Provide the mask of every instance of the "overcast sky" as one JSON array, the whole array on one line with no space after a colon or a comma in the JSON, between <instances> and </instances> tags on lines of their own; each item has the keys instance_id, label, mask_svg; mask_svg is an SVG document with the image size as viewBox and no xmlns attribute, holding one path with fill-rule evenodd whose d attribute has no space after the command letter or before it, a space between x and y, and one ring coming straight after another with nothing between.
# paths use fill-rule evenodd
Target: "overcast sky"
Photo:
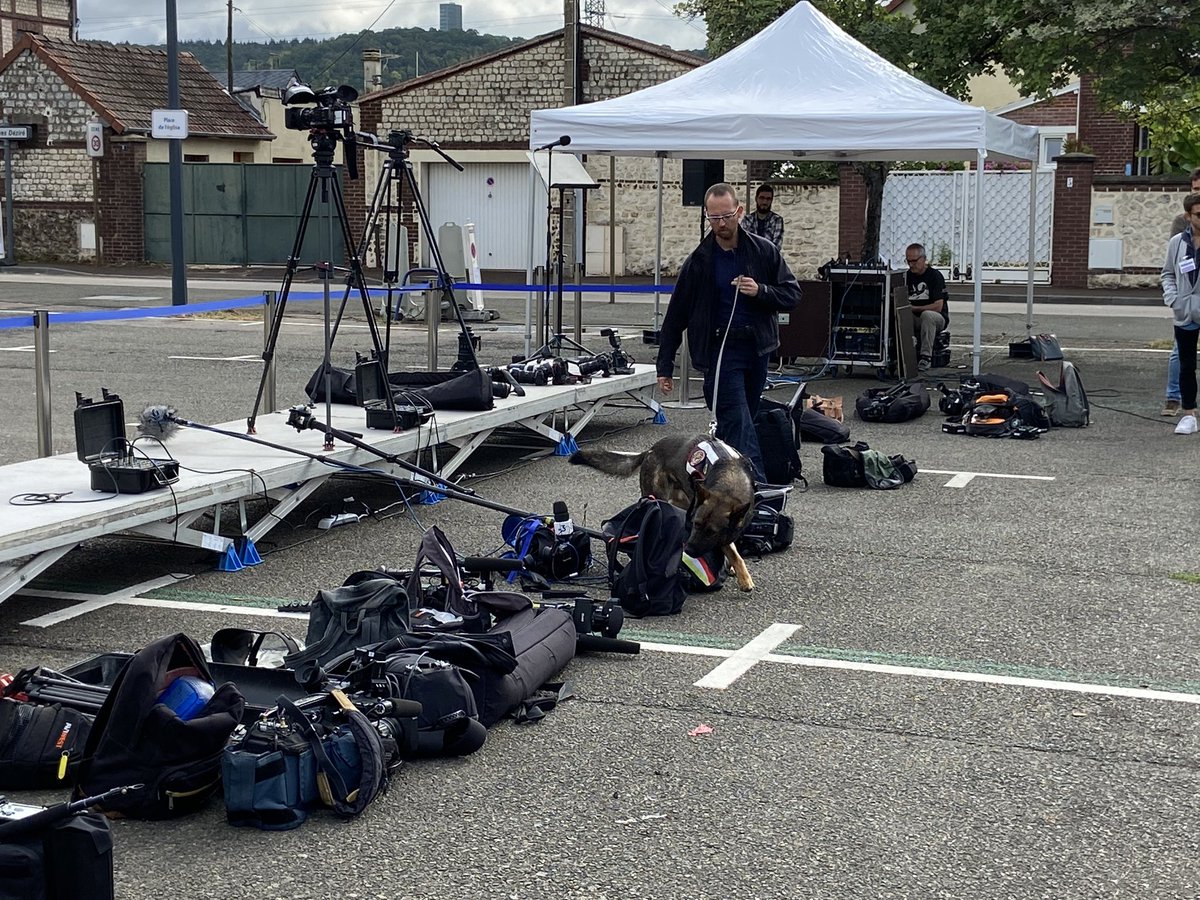
<instances>
[{"instance_id":1,"label":"overcast sky","mask_svg":"<svg viewBox=\"0 0 1200 900\"><path fill-rule=\"evenodd\" d=\"M374 30L396 27L438 27L440 0L257 0L234 0L234 41L260 41L310 37L320 39L370 28ZM165 43L165 2L140 0L79 0L80 38L145 43ZM687 23L671 13L674 0L598 0L605 5L608 29L678 49L703 48L706 38L702 23ZM519 4L513 0L461 0L464 27L486 33L516 37L532 37L562 27L563 0L522 0ZM183 0L177 2L179 39L225 40L228 3L221 0Z\"/></svg>"}]
</instances>

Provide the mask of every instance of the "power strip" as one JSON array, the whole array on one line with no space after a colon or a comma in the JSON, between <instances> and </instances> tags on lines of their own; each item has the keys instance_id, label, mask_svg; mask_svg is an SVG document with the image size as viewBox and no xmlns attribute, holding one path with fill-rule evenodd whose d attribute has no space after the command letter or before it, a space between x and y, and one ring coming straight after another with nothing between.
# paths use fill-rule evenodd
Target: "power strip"
<instances>
[{"instance_id":1,"label":"power strip","mask_svg":"<svg viewBox=\"0 0 1200 900\"><path fill-rule=\"evenodd\" d=\"M326 530L342 525L360 522L361 516L351 513L343 513L333 516L329 516L324 518L319 521L317 526L319 529Z\"/></svg>"}]
</instances>

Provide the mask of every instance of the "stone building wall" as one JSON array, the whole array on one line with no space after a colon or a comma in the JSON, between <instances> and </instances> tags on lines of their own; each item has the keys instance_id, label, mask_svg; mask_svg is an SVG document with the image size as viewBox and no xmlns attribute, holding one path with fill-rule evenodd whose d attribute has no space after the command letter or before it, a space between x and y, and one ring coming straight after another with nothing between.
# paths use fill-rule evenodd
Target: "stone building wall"
<instances>
[{"instance_id":1,"label":"stone building wall","mask_svg":"<svg viewBox=\"0 0 1200 900\"><path fill-rule=\"evenodd\" d=\"M15 246L21 260L76 261L82 259L79 225L94 222L93 165L85 150L86 127L94 111L73 92L52 69L30 52L24 52L0 74L0 104L11 121L34 125L34 139L28 142L12 143Z\"/></svg>"},{"instance_id":2,"label":"stone building wall","mask_svg":"<svg viewBox=\"0 0 1200 900\"><path fill-rule=\"evenodd\" d=\"M31 32L57 38L70 39L73 34L72 25L76 18L76 0L0 0L0 56L6 54L20 38L22 33Z\"/></svg>"},{"instance_id":3,"label":"stone building wall","mask_svg":"<svg viewBox=\"0 0 1200 900\"><path fill-rule=\"evenodd\" d=\"M561 40L550 40L478 65L462 65L458 70L382 99L377 113L364 103L364 128L384 135L394 129L406 129L433 138L446 147L528 147L530 112L562 105L564 52ZM685 62L646 54L627 46L589 37L585 38L584 95L588 101L611 98L667 80L694 67Z\"/></svg>"},{"instance_id":4,"label":"stone building wall","mask_svg":"<svg viewBox=\"0 0 1200 900\"><path fill-rule=\"evenodd\" d=\"M816 267L837 253L838 186L776 182L773 209L784 218L783 256L799 279L815 277ZM616 224L624 229L626 274L653 277L657 226L657 160L650 158L617 158L616 163ZM662 258L664 276L673 277L701 237L701 207L682 205L682 161L672 159L664 160ZM586 163L588 171L601 185L588 196L589 225L610 224L609 183L609 159L595 156ZM745 162L730 160L725 163L725 176L743 203L747 187ZM750 188L757 187L758 179L754 179Z\"/></svg>"},{"instance_id":5,"label":"stone building wall","mask_svg":"<svg viewBox=\"0 0 1200 900\"><path fill-rule=\"evenodd\" d=\"M1089 287L1157 288L1160 284L1159 278L1173 219L1182 211L1182 201L1188 193L1187 188L1150 184L1111 185L1098 183L1093 190L1090 236L1094 238L1118 238L1122 240L1122 269L1118 271L1106 270L1102 271L1092 270L1089 277ZM1113 224L1095 224L1097 207L1111 208Z\"/></svg>"}]
</instances>

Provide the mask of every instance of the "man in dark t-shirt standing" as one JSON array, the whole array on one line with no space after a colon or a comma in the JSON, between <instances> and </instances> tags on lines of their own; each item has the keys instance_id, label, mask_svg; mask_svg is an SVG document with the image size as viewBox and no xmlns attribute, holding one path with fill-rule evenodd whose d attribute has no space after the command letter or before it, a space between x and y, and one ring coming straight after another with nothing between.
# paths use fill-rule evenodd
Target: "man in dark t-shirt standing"
<instances>
[{"instance_id":1,"label":"man in dark t-shirt standing","mask_svg":"<svg viewBox=\"0 0 1200 900\"><path fill-rule=\"evenodd\" d=\"M924 372L930 368L938 333L946 328L949 322L948 295L944 278L940 272L928 265L925 248L920 243L912 243L906 249L906 260L908 267L906 278L910 305L919 339L919 351L918 370Z\"/></svg>"}]
</instances>

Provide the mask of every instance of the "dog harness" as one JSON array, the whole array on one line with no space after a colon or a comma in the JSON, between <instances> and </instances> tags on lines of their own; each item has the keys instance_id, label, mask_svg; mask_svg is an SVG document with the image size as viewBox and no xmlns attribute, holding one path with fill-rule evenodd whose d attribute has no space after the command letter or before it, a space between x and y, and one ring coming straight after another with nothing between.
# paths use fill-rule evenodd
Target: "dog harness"
<instances>
[{"instance_id":1,"label":"dog harness","mask_svg":"<svg viewBox=\"0 0 1200 900\"><path fill-rule=\"evenodd\" d=\"M722 459L729 460L740 459L741 455L736 449L722 441L714 438L705 438L698 441L687 453L686 469L691 480L697 482L703 482L711 466Z\"/></svg>"}]
</instances>

